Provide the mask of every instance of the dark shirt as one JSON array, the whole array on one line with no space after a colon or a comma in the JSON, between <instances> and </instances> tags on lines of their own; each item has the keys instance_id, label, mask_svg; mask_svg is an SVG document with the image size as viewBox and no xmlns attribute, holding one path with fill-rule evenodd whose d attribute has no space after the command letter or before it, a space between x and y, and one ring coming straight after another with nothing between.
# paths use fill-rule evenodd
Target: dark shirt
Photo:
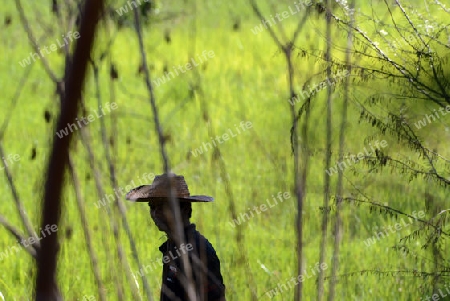
<instances>
[{"instance_id":1,"label":"dark shirt","mask_svg":"<svg viewBox=\"0 0 450 301\"><path fill-rule=\"evenodd\" d=\"M163 273L162 278L161 301L189 301L183 282L187 288L187 277L182 266L181 256L185 254L188 256L191 268L192 276L195 292L199 301L225 301L225 287L220 270L220 262L213 247L209 241L196 230L195 224L191 224L184 229L185 233L185 245L178 246L170 239L163 243L159 248L163 255Z\"/></svg>"}]
</instances>

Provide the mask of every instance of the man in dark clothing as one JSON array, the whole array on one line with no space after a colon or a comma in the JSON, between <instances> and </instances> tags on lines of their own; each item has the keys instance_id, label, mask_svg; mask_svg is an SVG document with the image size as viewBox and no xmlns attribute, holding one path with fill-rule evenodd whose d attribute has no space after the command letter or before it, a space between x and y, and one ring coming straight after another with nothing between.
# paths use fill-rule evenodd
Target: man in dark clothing
<instances>
[{"instance_id":1,"label":"man in dark clothing","mask_svg":"<svg viewBox=\"0 0 450 301\"><path fill-rule=\"evenodd\" d=\"M145 185L132 189L126 196L127 200L142 202L148 202L150 209L150 214L158 229L166 233L169 238L158 248L162 253L163 266L161 296L160 301L183 301L187 300L210 301L225 301L225 287L220 270L220 262L213 247L208 240L197 231L195 225L190 222L192 211L191 202L208 202L213 201L213 197L203 196L191 196L183 176L177 176L173 174L164 174L156 177L151 185ZM171 188L175 198L175 205L180 208L173 208L169 199ZM179 219L177 225L175 211L179 211ZM177 227L182 230L181 237L177 233Z\"/></svg>"}]
</instances>

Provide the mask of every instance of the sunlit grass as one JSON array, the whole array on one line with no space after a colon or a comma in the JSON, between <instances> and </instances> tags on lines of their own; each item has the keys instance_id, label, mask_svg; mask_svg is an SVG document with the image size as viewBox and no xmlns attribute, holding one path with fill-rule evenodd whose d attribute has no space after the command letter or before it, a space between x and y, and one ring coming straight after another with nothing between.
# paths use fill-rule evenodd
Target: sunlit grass
<instances>
[{"instance_id":1,"label":"sunlit grass","mask_svg":"<svg viewBox=\"0 0 450 301\"><path fill-rule=\"evenodd\" d=\"M259 23L255 17L243 18L238 31L232 30L233 18L223 3L216 7L200 7L195 23L180 19L171 26L171 44L164 43L162 26L145 29L146 46L153 79L164 75L164 68L185 63L205 50L213 50L216 55L196 69L182 74L154 89L165 134L170 136L167 147L174 172L185 175L192 193L213 195L216 201L211 204L195 204L192 219L204 235L213 243L220 258L229 300L250 300L250 290L255 290L261 299L269 299L264 293L296 275L295 197L291 198L242 224L245 246L237 246L223 181L212 149L196 157L191 152L211 140L209 126L215 135L221 135L242 121L252 121L252 128L219 145L228 173L239 216L279 192L292 192L292 157L290 145L290 115L285 61L266 31L256 36L249 30ZM140 59L136 34L130 29L122 29L113 44L110 60L116 65L119 75L112 99L109 87L109 65L105 59L100 65L102 102L116 101L119 109L104 117L109 129L117 125L118 135L111 135L117 148L114 157L119 186L123 187L145 172L162 173L162 163L142 74L138 74ZM55 88L45 74L40 62L36 62L14 112L4 140L6 152L20 155L21 159L11 169L30 217L37 229L39 224L40 202L49 144L56 136L51 124L45 124L44 110L49 109L55 117L58 100L53 92ZM362 242L373 235L372 225L392 225L396 220L370 213L367 207L344 206L342 214L344 223L340 274L367 269L395 269L400 266L431 266L425 261L405 259L390 249L398 237L393 235L368 248ZM62 238L58 276L63 294L68 301L97 293L72 188L68 185L63 199L65 206L59 234ZM320 227L324 168L325 111L325 90L318 93L311 115L311 146L317 152L311 157L304 216L304 262L307 269L319 260ZM107 242L102 241L100 230L105 227L111 233L104 209L97 209L94 205L98 200L86 153L80 142L75 142L73 151L85 199L87 215L109 301L116 294L105 249L116 255L116 247L112 234ZM419 280L408 278L379 278L375 276L353 276L338 283L337 300L411 300L418 297ZM394 186L395 175L354 177L349 169L345 174L376 200L410 212L424 209L423 184L418 181ZM0 61L3 72L0 82L5 108L0 114L2 121L24 70L17 62L31 51L25 35L20 29L18 18L14 14L12 29L0 33L3 41L16 37L9 45ZM34 283L30 273L34 269L31 258L23 250L1 261L0 290L7 300L20 300L21 296L31 296ZM160 257L157 247L165 240L152 224L146 204L126 204L129 222L139 251L141 262L145 265ZM364 123L357 124L359 113L353 106L349 115L348 153L363 151L365 135L376 132ZM97 160L102 173L102 181L108 187L109 176L100 134L100 120L89 125ZM294 59L297 79L296 86L301 87L310 76L322 71L316 61L299 56ZM3 176L0 186L4 196L0 212L22 229L6 180ZM299 39L298 45L317 44L317 49L324 46L309 24ZM86 103L91 110L96 110L95 86L90 72L84 96ZM147 274L155 300L159 295L161 269ZM335 110L333 145L337 145L341 93L335 93ZM304 281L304 297L311 300L316 293L316 284L313 278ZM16 243L5 230L1 230L0 252ZM47 57L58 73L62 75L61 55L56 53ZM125 235L122 230L120 236L128 261L132 262L132 255ZM94 53L104 50L104 36L100 35ZM296 19L292 17L283 23L292 33ZM386 151L395 153L402 148L390 141ZM290 300L294 291L288 291L274 300ZM239 261L238 253L244 251L249 265ZM252 15L248 5L240 4L244 15ZM253 275L257 287L249 287L249 273ZM325 258L331 272L331 249ZM37 150L36 160L30 159L33 145ZM337 163L337 155L334 151L331 164ZM197 24L196 35L192 36L193 24ZM8 3L6 13L15 12ZM334 239L330 229L329 246ZM195 85L195 96L189 94ZM331 179L334 188L337 175ZM410 229L399 232L406 236ZM133 261L132 272L138 270ZM74 231L67 235L68 227Z\"/></svg>"}]
</instances>

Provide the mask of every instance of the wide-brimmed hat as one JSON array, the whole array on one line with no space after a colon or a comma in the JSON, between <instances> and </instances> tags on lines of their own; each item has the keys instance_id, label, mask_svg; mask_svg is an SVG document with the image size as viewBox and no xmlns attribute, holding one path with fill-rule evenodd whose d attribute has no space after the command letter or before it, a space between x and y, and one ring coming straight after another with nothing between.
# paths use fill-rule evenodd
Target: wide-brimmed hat
<instances>
[{"instance_id":1,"label":"wide-brimmed hat","mask_svg":"<svg viewBox=\"0 0 450 301\"><path fill-rule=\"evenodd\" d=\"M161 202L168 201L170 196L170 185L174 193L175 197L181 202L210 202L214 200L213 197L202 195L195 195L191 196L186 182L183 176L171 173L167 174L157 175L151 185L144 185L131 189L126 195L126 200L137 202Z\"/></svg>"}]
</instances>

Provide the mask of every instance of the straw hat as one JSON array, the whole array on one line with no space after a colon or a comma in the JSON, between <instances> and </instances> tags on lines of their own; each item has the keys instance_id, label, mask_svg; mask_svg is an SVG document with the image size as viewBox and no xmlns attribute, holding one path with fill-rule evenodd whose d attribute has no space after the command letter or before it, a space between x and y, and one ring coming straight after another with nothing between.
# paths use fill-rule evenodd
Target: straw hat
<instances>
[{"instance_id":1,"label":"straw hat","mask_svg":"<svg viewBox=\"0 0 450 301\"><path fill-rule=\"evenodd\" d=\"M209 202L213 201L213 197L202 195L191 196L186 182L183 176L179 176L171 173L156 176L151 185L144 185L131 189L126 195L126 199L131 201L140 202L168 201L170 196L169 182L171 183L171 187L174 192L175 197L181 202Z\"/></svg>"}]
</instances>

